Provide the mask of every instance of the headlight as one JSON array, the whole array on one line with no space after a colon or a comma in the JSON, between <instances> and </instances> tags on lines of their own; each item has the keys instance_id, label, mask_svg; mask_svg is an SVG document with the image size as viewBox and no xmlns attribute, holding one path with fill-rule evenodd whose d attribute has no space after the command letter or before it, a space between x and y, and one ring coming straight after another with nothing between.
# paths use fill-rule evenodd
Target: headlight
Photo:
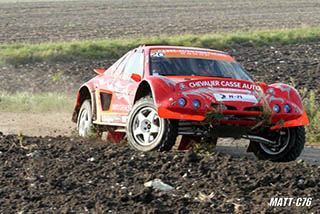
<instances>
[{"instance_id":1,"label":"headlight","mask_svg":"<svg viewBox=\"0 0 320 214\"><path fill-rule=\"evenodd\" d=\"M287 104L285 104L284 106L284 110L287 114L288 113L291 111L291 107Z\"/></svg>"},{"instance_id":2,"label":"headlight","mask_svg":"<svg viewBox=\"0 0 320 214\"><path fill-rule=\"evenodd\" d=\"M276 103L273 107L273 111L277 113L280 112L280 106L277 104Z\"/></svg>"},{"instance_id":3,"label":"headlight","mask_svg":"<svg viewBox=\"0 0 320 214\"><path fill-rule=\"evenodd\" d=\"M192 101L192 104L194 108L199 108L200 106L200 101L196 99Z\"/></svg>"},{"instance_id":4,"label":"headlight","mask_svg":"<svg viewBox=\"0 0 320 214\"><path fill-rule=\"evenodd\" d=\"M185 99L181 97L181 98L178 99L178 102L180 106L184 107L186 104L186 100Z\"/></svg>"}]
</instances>

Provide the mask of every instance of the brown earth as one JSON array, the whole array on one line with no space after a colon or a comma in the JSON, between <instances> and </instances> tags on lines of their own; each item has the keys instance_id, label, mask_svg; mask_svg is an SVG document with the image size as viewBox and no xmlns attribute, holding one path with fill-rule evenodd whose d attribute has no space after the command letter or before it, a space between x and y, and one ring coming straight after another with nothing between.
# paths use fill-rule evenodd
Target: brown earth
<instances>
[{"instance_id":1,"label":"brown earth","mask_svg":"<svg viewBox=\"0 0 320 214\"><path fill-rule=\"evenodd\" d=\"M312 165L294 162L288 163L274 163L267 161L257 161L245 157L239 158L225 154L217 153L211 156L203 156L197 155L191 151L185 153L179 152L162 153L158 152L141 153L130 150L122 146L118 146L95 140L60 137L55 138L51 137L40 138L10 135L6 136L0 135L0 158L1 162L0 191L0 213L7 213L175 213L319 213L320 207L320 168ZM312 198L311 206L301 206L295 205L279 207L268 206L272 197L292 197L295 201L300 197ZM144 186L145 183L156 178L173 187L172 191L163 191Z\"/></svg>"},{"instance_id":2,"label":"brown earth","mask_svg":"<svg viewBox=\"0 0 320 214\"><path fill-rule=\"evenodd\" d=\"M198 34L226 31L257 29L284 28L289 28L305 26L318 26L320 22L320 2L316 0L258 0L254 1L248 0L231 0L227 1L211 0L194 1L190 0L168 0L164 1L152 0L140 0L130 1L126 0L116 1L111 0L79 1L38 1L30 2L0 3L0 43L6 42L30 42L35 43L47 41L64 41L103 38L134 37L141 37L164 34L171 35L191 33Z\"/></svg>"},{"instance_id":3,"label":"brown earth","mask_svg":"<svg viewBox=\"0 0 320 214\"><path fill-rule=\"evenodd\" d=\"M20 133L24 135L31 136L73 136L76 132L76 124L71 121L72 110L69 112L44 112L40 113L24 112L0 112L0 119L1 117L0 125L0 129L2 133L9 134L16 134Z\"/></svg>"}]
</instances>

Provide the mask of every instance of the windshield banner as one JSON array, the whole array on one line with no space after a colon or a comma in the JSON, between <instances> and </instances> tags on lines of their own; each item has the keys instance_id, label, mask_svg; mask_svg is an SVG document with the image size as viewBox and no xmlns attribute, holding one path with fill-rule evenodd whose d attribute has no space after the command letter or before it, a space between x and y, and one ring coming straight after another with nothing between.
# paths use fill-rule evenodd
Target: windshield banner
<instances>
[{"instance_id":1,"label":"windshield banner","mask_svg":"<svg viewBox=\"0 0 320 214\"><path fill-rule=\"evenodd\" d=\"M221 60L225 61L236 62L231 57L221 52L205 51L194 50L180 49L152 49L150 53L151 58L163 57L168 58L197 58L206 59Z\"/></svg>"}]
</instances>

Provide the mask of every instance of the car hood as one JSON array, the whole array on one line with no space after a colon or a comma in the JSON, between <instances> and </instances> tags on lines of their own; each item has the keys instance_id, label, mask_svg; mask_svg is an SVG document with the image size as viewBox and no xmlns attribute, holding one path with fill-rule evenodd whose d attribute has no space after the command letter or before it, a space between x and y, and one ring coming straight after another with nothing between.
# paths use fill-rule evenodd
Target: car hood
<instances>
[{"instance_id":1,"label":"car hood","mask_svg":"<svg viewBox=\"0 0 320 214\"><path fill-rule=\"evenodd\" d=\"M231 79L227 78L211 77L168 76L157 76L156 79L162 85L160 93L164 95L163 98L168 99L165 97L184 97L188 99L195 99L198 97L204 100L210 101L214 103L229 104L248 106L247 104L252 105L267 105L272 106L275 104L281 104L281 106L287 103L291 105L299 113L303 112L302 102L298 92L293 87L280 83L273 84L268 86L264 83L256 83L251 81Z\"/></svg>"},{"instance_id":2,"label":"car hood","mask_svg":"<svg viewBox=\"0 0 320 214\"><path fill-rule=\"evenodd\" d=\"M239 80L226 78L210 77L178 77L158 76L152 78L153 86L154 92L153 94L158 107L169 110L171 112L178 112L179 114L200 115L204 115L213 109L211 108L224 109L224 114L238 114L249 115L272 114L271 122L275 123L281 120L287 121L295 119L299 117L303 114L304 110L299 93L292 87L282 83L278 83L270 85L263 83L255 83L251 81ZM200 106L197 110L192 104L196 99ZM292 108L287 112L284 111L284 105L288 105ZM273 113L275 105L281 111ZM164 110L160 115L170 117L166 114ZM185 105L179 105L179 100L184 104ZM181 101L181 97L185 99L185 101Z\"/></svg>"}]
</instances>

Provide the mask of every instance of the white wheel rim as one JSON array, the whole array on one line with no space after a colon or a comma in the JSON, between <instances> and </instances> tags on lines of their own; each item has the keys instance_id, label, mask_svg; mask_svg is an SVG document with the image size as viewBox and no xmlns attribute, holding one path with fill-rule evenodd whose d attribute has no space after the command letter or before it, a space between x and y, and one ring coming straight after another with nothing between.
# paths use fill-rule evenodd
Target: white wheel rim
<instances>
[{"instance_id":1,"label":"white wheel rim","mask_svg":"<svg viewBox=\"0 0 320 214\"><path fill-rule=\"evenodd\" d=\"M287 147L288 146L291 139L290 134L290 130L287 128L286 128L282 130L284 130L285 131L280 131L280 135L277 141L281 146L282 147L278 150L272 147L270 147L264 144L260 143L260 145L263 151L270 155L277 155L284 151ZM284 134L281 134L281 132L284 132Z\"/></svg>"},{"instance_id":2,"label":"white wheel rim","mask_svg":"<svg viewBox=\"0 0 320 214\"><path fill-rule=\"evenodd\" d=\"M89 113L87 109L84 109L81 113L80 117L79 126L79 135L83 137L87 135L90 129L91 123L89 116Z\"/></svg>"},{"instance_id":3,"label":"white wheel rim","mask_svg":"<svg viewBox=\"0 0 320 214\"><path fill-rule=\"evenodd\" d=\"M132 128L132 134L135 140L139 145L144 146L149 146L153 144L160 137L160 133L162 129L163 125L163 122L161 118L160 119L156 110L150 107L146 107L141 109L135 114L135 115L133 119Z\"/></svg>"}]
</instances>

